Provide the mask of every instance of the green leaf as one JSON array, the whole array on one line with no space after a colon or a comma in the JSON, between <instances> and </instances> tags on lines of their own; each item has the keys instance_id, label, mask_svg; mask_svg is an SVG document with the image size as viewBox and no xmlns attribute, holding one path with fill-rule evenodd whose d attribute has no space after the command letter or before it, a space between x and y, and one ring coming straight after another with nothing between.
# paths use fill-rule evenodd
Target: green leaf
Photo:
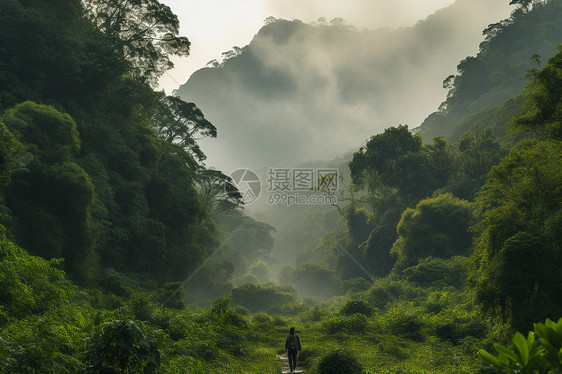
<instances>
[{"instance_id":1,"label":"green leaf","mask_svg":"<svg viewBox=\"0 0 562 374\"><path fill-rule=\"evenodd\" d=\"M529 358L529 348L528 343L524 336L518 332L513 336L512 340L514 348L514 351L517 355L522 366L526 368Z\"/></svg>"},{"instance_id":2,"label":"green leaf","mask_svg":"<svg viewBox=\"0 0 562 374\"><path fill-rule=\"evenodd\" d=\"M505 367L505 365L496 358L489 353L481 349L478 353L479 357L484 361L489 364L501 369Z\"/></svg>"}]
</instances>

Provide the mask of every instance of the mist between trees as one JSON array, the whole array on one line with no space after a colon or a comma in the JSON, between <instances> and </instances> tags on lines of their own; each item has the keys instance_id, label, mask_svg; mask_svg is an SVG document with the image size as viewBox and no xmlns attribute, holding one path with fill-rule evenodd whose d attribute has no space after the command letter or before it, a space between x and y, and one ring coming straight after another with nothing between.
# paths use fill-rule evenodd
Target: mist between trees
<instances>
[{"instance_id":1,"label":"mist between trees","mask_svg":"<svg viewBox=\"0 0 562 374\"><path fill-rule=\"evenodd\" d=\"M190 41L179 34L178 17L159 1L3 1L0 5L0 28L5 31L0 46L0 372L154 372L279 373L288 328L295 327L303 345L298 365L311 373L433 373L517 372L554 373L560 370L562 291L560 242L562 154L561 137L562 53L560 49L562 5L559 1L514 1L511 17L486 27L478 55L460 61L457 74L446 78L447 99L416 129L395 122L363 128L354 142L318 121L299 122L268 108L292 94L303 108L337 107L321 99L336 86L324 73L337 66L341 78L353 70L362 74L338 82L341 107L356 108L388 70L378 71L359 59L344 67L342 56L317 55L315 74L310 74L311 64L299 62L300 36L337 46L356 38L360 42L385 40L387 48L407 49L414 39L437 32L432 26L456 22L469 2L461 1L411 28L392 31L358 31L341 23L308 25L296 21L270 20L252 43L220 66L201 70L178 93L191 86L211 93L224 82L224 93L241 92L227 104L247 109L245 94L263 98L254 112L257 121L273 120L258 131L249 123L241 145L251 152L224 147L221 153L241 162L259 146L266 150L268 125L281 129L301 126L303 134L316 135L329 159L306 159L290 168L338 170L338 189L328 187L322 174L302 196L323 196L330 204L283 206L244 202L246 189L235 174L208 166L202 139L212 141L230 120L176 96L168 96L150 86L171 66L170 55L187 55ZM391 101L399 114L410 115L408 101L399 102L383 83L375 93L384 99L353 118L375 123L376 106ZM416 76L442 54L429 50L404 57L417 67L406 74ZM268 135L299 157L309 136L291 147L273 131ZM254 68L254 80L234 90L231 82ZM252 168L275 167L289 163L261 158ZM289 79L281 66L309 76L307 82ZM245 118L232 112L234 128ZM282 52L291 63L285 66L277 55ZM285 156L271 146L272 159ZM319 88L318 96L302 87ZM274 53L270 46L286 46Z\"/></svg>"}]
</instances>

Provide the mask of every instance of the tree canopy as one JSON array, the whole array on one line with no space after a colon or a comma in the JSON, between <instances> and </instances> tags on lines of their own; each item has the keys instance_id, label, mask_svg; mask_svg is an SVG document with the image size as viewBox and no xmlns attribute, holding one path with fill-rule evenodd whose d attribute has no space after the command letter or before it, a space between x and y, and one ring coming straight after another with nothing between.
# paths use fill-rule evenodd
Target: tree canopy
<instances>
[{"instance_id":1,"label":"tree canopy","mask_svg":"<svg viewBox=\"0 0 562 374\"><path fill-rule=\"evenodd\" d=\"M561 236L562 198L560 180L562 160L562 146L559 140L531 140L522 141L510 151L509 155L502 159L499 165L492 168L476 201L481 210L482 218L476 226L477 234L472 277L476 299L485 309L500 315L518 328L527 328L530 322L548 316L559 300L555 295L560 294L559 268L562 264L560 249ZM516 281L512 279L515 273L526 276Z\"/></svg>"},{"instance_id":2,"label":"tree canopy","mask_svg":"<svg viewBox=\"0 0 562 374\"><path fill-rule=\"evenodd\" d=\"M405 210L397 227L398 238L394 244L392 250L398 257L397 267L401 269L416 264L417 260L430 256L446 259L458 255L467 255L472 244L472 234L468 231L474 220L474 208L469 202L461 200L449 194L423 200L418 203L415 209L409 208Z\"/></svg>"},{"instance_id":3,"label":"tree canopy","mask_svg":"<svg viewBox=\"0 0 562 374\"><path fill-rule=\"evenodd\" d=\"M190 43L187 38L179 35L179 20L169 7L158 0L85 0L88 17L105 35L113 47L124 55L131 65L131 71L134 77L153 83L166 71L172 68L173 64L170 59L169 55L187 56L189 53Z\"/></svg>"}]
</instances>

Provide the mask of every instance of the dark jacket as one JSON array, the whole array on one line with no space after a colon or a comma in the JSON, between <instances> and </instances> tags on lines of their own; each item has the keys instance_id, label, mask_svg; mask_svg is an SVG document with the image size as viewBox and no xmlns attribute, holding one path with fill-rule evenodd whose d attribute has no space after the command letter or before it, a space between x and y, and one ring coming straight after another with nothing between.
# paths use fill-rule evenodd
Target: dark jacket
<instances>
[{"instance_id":1,"label":"dark jacket","mask_svg":"<svg viewBox=\"0 0 562 374\"><path fill-rule=\"evenodd\" d=\"M293 335L296 337L297 343L297 350L300 351L301 349L300 340L297 334ZM289 340L291 336L292 335L289 335L286 340L285 347L288 351L289 347Z\"/></svg>"}]
</instances>

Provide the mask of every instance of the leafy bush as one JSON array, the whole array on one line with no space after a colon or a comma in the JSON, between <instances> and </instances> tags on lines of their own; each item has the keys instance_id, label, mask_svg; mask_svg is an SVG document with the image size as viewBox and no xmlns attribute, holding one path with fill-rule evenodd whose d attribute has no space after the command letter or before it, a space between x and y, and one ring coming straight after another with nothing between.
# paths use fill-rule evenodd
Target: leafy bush
<instances>
[{"instance_id":1,"label":"leafy bush","mask_svg":"<svg viewBox=\"0 0 562 374\"><path fill-rule=\"evenodd\" d=\"M291 303L284 305L279 308L279 313L283 315L289 315L294 316L299 314L309 309L309 307L303 304Z\"/></svg>"},{"instance_id":2,"label":"leafy bush","mask_svg":"<svg viewBox=\"0 0 562 374\"><path fill-rule=\"evenodd\" d=\"M323 326L327 334L330 335L338 334L343 332L354 333L360 333L364 332L368 324L368 320L366 316L358 313L351 316L344 316L333 318L326 320Z\"/></svg>"},{"instance_id":3,"label":"leafy bush","mask_svg":"<svg viewBox=\"0 0 562 374\"><path fill-rule=\"evenodd\" d=\"M436 314L440 312L450 306L454 306L464 302L464 300L459 293L454 292L454 289L445 289L443 290L435 291L428 295L427 299L421 303L421 305L427 313Z\"/></svg>"},{"instance_id":4,"label":"leafy bush","mask_svg":"<svg viewBox=\"0 0 562 374\"><path fill-rule=\"evenodd\" d=\"M369 289L372 283L372 282L363 278L352 278L354 279L344 280L343 279L341 288L350 294L354 294L356 293L365 291Z\"/></svg>"},{"instance_id":5,"label":"leafy bush","mask_svg":"<svg viewBox=\"0 0 562 374\"><path fill-rule=\"evenodd\" d=\"M215 360L219 355L219 353L215 342L211 341L203 341L205 342L200 342L195 345L192 349L190 353L193 357L207 361Z\"/></svg>"},{"instance_id":6,"label":"leafy bush","mask_svg":"<svg viewBox=\"0 0 562 374\"><path fill-rule=\"evenodd\" d=\"M323 319L328 313L326 309L324 309L321 305L317 304L313 306L308 310L308 311L304 313L303 318L304 320L311 321L319 321Z\"/></svg>"},{"instance_id":7,"label":"leafy bush","mask_svg":"<svg viewBox=\"0 0 562 374\"><path fill-rule=\"evenodd\" d=\"M248 354L248 347L245 343L245 337L237 331L229 330L225 329L221 329L220 333L220 337L216 344L217 348L224 350L237 357L244 356Z\"/></svg>"},{"instance_id":8,"label":"leafy bush","mask_svg":"<svg viewBox=\"0 0 562 374\"><path fill-rule=\"evenodd\" d=\"M392 334L397 335L416 341L422 341L424 337L421 330L425 325L418 315L419 311L416 309L411 310L402 305L399 306L396 306L391 309L384 315L384 319L388 328Z\"/></svg>"},{"instance_id":9,"label":"leafy bush","mask_svg":"<svg viewBox=\"0 0 562 374\"><path fill-rule=\"evenodd\" d=\"M459 288L464 287L467 276L467 258L462 256L456 256L449 259L444 259L429 257L419 260L417 265L408 268L402 271L407 280L417 285L426 287L433 286L443 287L444 286L453 286Z\"/></svg>"},{"instance_id":10,"label":"leafy bush","mask_svg":"<svg viewBox=\"0 0 562 374\"><path fill-rule=\"evenodd\" d=\"M444 309L436 316L435 335L441 339L456 344L468 337L483 338L486 334L487 328L475 311L466 311L453 306L450 308Z\"/></svg>"},{"instance_id":11,"label":"leafy bush","mask_svg":"<svg viewBox=\"0 0 562 374\"><path fill-rule=\"evenodd\" d=\"M468 231L474 219L474 208L472 204L448 194L423 200L418 203L415 209L409 208L405 210L397 227L398 239L394 244L392 250L398 257L395 267L399 269L403 269L409 266L415 265L418 259L431 256L441 258L448 258L458 255L466 254L472 245L472 234Z\"/></svg>"},{"instance_id":12,"label":"leafy bush","mask_svg":"<svg viewBox=\"0 0 562 374\"><path fill-rule=\"evenodd\" d=\"M254 322L261 324L267 324L271 322L271 318L268 314L261 312L263 313L260 313L253 315L253 318Z\"/></svg>"},{"instance_id":13,"label":"leafy bush","mask_svg":"<svg viewBox=\"0 0 562 374\"><path fill-rule=\"evenodd\" d=\"M337 350L335 350L323 356L318 365L318 370L317 368L319 374L339 374L343 373L350 374L360 374L363 372L363 368L355 357L349 353Z\"/></svg>"},{"instance_id":14,"label":"leafy bush","mask_svg":"<svg viewBox=\"0 0 562 374\"><path fill-rule=\"evenodd\" d=\"M273 315L272 318L272 324L275 326L287 326L287 320L284 318L278 315Z\"/></svg>"},{"instance_id":15,"label":"leafy bush","mask_svg":"<svg viewBox=\"0 0 562 374\"><path fill-rule=\"evenodd\" d=\"M222 325L228 325L238 327L247 327L247 323L241 315L236 313L234 308L230 307L230 303L231 301L230 297L223 297L216 300L213 305L209 311L210 317Z\"/></svg>"},{"instance_id":16,"label":"leafy bush","mask_svg":"<svg viewBox=\"0 0 562 374\"><path fill-rule=\"evenodd\" d=\"M320 350L318 348L314 347L304 347L298 354L298 358L299 366L305 366L305 367L309 366L311 361L315 358L320 356L321 354Z\"/></svg>"},{"instance_id":17,"label":"leafy bush","mask_svg":"<svg viewBox=\"0 0 562 374\"><path fill-rule=\"evenodd\" d=\"M72 373L84 373L87 365L82 361L84 357L83 353L87 348L88 335L92 333L92 322L95 317L92 309L87 306L80 306L76 304L68 304L52 308L48 311L40 315L33 315L17 320L13 320L0 331L0 373L55 373L59 372Z\"/></svg>"},{"instance_id":18,"label":"leafy bush","mask_svg":"<svg viewBox=\"0 0 562 374\"><path fill-rule=\"evenodd\" d=\"M109 292L119 296L126 297L130 297L134 290L139 288L139 286L136 282L125 275L117 272L114 268L104 268L101 272L99 281L102 288Z\"/></svg>"},{"instance_id":19,"label":"leafy bush","mask_svg":"<svg viewBox=\"0 0 562 374\"><path fill-rule=\"evenodd\" d=\"M403 343L401 338L392 335L384 336L384 339L376 344L377 351L385 355L404 361L409 357L410 352L407 348L407 346Z\"/></svg>"},{"instance_id":20,"label":"leafy bush","mask_svg":"<svg viewBox=\"0 0 562 374\"><path fill-rule=\"evenodd\" d=\"M91 365L90 370L94 372L147 373L153 373L160 364L160 354L154 342L147 339L139 327L132 321L125 322L121 320L117 320L112 322L104 323L102 327L102 334L95 341L89 352Z\"/></svg>"},{"instance_id":21,"label":"leafy bush","mask_svg":"<svg viewBox=\"0 0 562 374\"><path fill-rule=\"evenodd\" d=\"M269 311L276 311L282 306L286 304L295 302L295 296L289 291L291 289L270 285L245 284L232 289L232 300L233 304L242 306L252 312Z\"/></svg>"},{"instance_id":22,"label":"leafy bush","mask_svg":"<svg viewBox=\"0 0 562 374\"><path fill-rule=\"evenodd\" d=\"M400 281L384 278L377 281L364 295L365 299L369 302L369 304L379 309L384 308L389 303L393 303L399 301L397 299L415 301L425 299L425 291L406 281Z\"/></svg>"},{"instance_id":23,"label":"leafy bush","mask_svg":"<svg viewBox=\"0 0 562 374\"><path fill-rule=\"evenodd\" d=\"M376 309L371 306L368 302L360 300L349 300L344 306L341 310L341 314L349 316L357 313L362 314L368 317L372 316L376 310Z\"/></svg>"},{"instance_id":24,"label":"leafy bush","mask_svg":"<svg viewBox=\"0 0 562 374\"><path fill-rule=\"evenodd\" d=\"M131 311L135 318L141 321L149 321L153 319L153 314L154 304L151 305L151 298L149 294L141 293L136 293L132 296L129 307Z\"/></svg>"},{"instance_id":25,"label":"leafy bush","mask_svg":"<svg viewBox=\"0 0 562 374\"><path fill-rule=\"evenodd\" d=\"M11 317L22 318L31 314L42 313L62 303L64 299L75 296L76 288L65 277L65 273L57 268L63 261L59 259L46 260L40 257L30 255L25 251L6 239L0 233L0 284L0 298L4 312ZM0 328L6 321L0 315ZM0 229L4 228L0 224Z\"/></svg>"},{"instance_id":26,"label":"leafy bush","mask_svg":"<svg viewBox=\"0 0 562 374\"><path fill-rule=\"evenodd\" d=\"M558 373L562 372L562 318L560 318L557 323L547 319L544 324L538 323L534 324L534 332L530 331L526 339L519 331L513 336L511 347L507 347L497 343L493 344L498 354L497 358L484 350L479 351L479 355L482 360L493 369L492 373Z\"/></svg>"}]
</instances>

